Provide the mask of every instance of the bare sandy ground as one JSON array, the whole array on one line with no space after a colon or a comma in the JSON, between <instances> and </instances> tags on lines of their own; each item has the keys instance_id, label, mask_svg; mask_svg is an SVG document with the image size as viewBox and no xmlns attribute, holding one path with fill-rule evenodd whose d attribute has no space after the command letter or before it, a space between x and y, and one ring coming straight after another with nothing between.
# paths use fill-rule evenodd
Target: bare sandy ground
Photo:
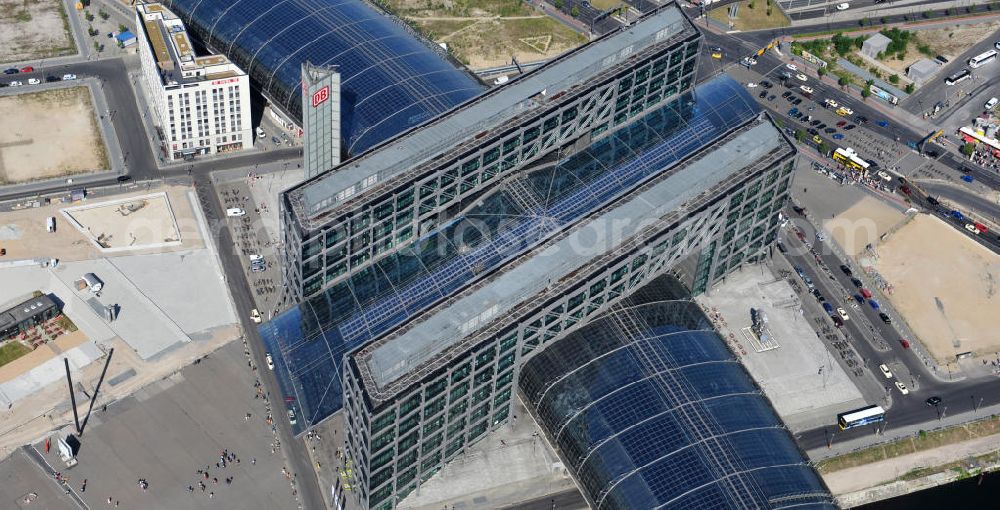
<instances>
[{"instance_id":1,"label":"bare sandy ground","mask_svg":"<svg viewBox=\"0 0 1000 510\"><path fill-rule=\"evenodd\" d=\"M81 330L70 333L66 333L55 340L40 346L31 352L5 365L0 368L0 383L9 381L62 353L78 346L87 340L86 336Z\"/></svg>"},{"instance_id":2,"label":"bare sandy ground","mask_svg":"<svg viewBox=\"0 0 1000 510\"><path fill-rule=\"evenodd\" d=\"M851 207L833 218L823 222L823 230L830 234L841 248L849 255L856 256L863 251L869 243L876 243L881 235L885 233L904 219L904 215L899 211L869 196L865 196Z\"/></svg>"},{"instance_id":3,"label":"bare sandy ground","mask_svg":"<svg viewBox=\"0 0 1000 510\"><path fill-rule=\"evenodd\" d=\"M63 261L89 260L106 256L115 256L115 253L102 253L59 212L67 204L51 204L40 207L0 213L0 246L7 249L6 260L55 257ZM140 253L156 253L201 248L205 246L187 195L190 188L179 187L153 188L153 192L165 189L180 232L181 246L119 252L122 256ZM55 233L47 233L45 219L51 216L57 217L57 229ZM144 187L132 193L124 194L118 198L142 196L149 193ZM104 201L95 198L94 202Z\"/></svg>"},{"instance_id":4,"label":"bare sandy ground","mask_svg":"<svg viewBox=\"0 0 1000 510\"><path fill-rule=\"evenodd\" d=\"M0 184L23 182L107 169L109 165L103 140L98 127L89 89L85 86L0 97L0 159Z\"/></svg>"},{"instance_id":5,"label":"bare sandy ground","mask_svg":"<svg viewBox=\"0 0 1000 510\"><path fill-rule=\"evenodd\" d=\"M878 246L879 259L874 266L895 289L889 299L934 357L940 361L953 360L955 354L971 351L977 354L991 354L1000 349L1000 338L997 334L996 314L1000 309L1000 257L972 240L937 218L920 214Z\"/></svg>"},{"instance_id":6,"label":"bare sandy ground","mask_svg":"<svg viewBox=\"0 0 1000 510\"><path fill-rule=\"evenodd\" d=\"M0 62L12 62L38 58L45 58L74 53L76 49L68 27L63 20L60 0L0 0Z\"/></svg>"},{"instance_id":7,"label":"bare sandy ground","mask_svg":"<svg viewBox=\"0 0 1000 510\"><path fill-rule=\"evenodd\" d=\"M180 238L166 194L159 193L129 199L108 201L86 206L80 209L68 209L63 211L78 222L93 240L105 248L115 248L130 247L136 249L164 243L179 243Z\"/></svg>"}]
</instances>

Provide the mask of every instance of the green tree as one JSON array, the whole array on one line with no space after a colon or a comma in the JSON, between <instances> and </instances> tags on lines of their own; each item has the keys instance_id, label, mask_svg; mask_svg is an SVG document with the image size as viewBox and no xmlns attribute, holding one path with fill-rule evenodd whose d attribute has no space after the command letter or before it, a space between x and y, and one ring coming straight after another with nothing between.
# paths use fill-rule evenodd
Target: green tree
<instances>
[{"instance_id":1,"label":"green tree","mask_svg":"<svg viewBox=\"0 0 1000 510\"><path fill-rule=\"evenodd\" d=\"M829 73L826 67L819 67L817 70L818 75L822 77Z\"/></svg>"},{"instance_id":2,"label":"green tree","mask_svg":"<svg viewBox=\"0 0 1000 510\"><path fill-rule=\"evenodd\" d=\"M820 153L824 155L829 154L831 150L831 149L828 143L824 140L825 141L821 141L817 148Z\"/></svg>"},{"instance_id":3,"label":"green tree","mask_svg":"<svg viewBox=\"0 0 1000 510\"><path fill-rule=\"evenodd\" d=\"M861 90L861 95L863 99L864 100L865 100L872 95L871 94L870 89L866 87Z\"/></svg>"},{"instance_id":4,"label":"green tree","mask_svg":"<svg viewBox=\"0 0 1000 510\"><path fill-rule=\"evenodd\" d=\"M561 9L564 5L564 0L555 0L555 2L554 4L557 9Z\"/></svg>"},{"instance_id":5,"label":"green tree","mask_svg":"<svg viewBox=\"0 0 1000 510\"><path fill-rule=\"evenodd\" d=\"M857 49L862 49L865 38L864 36L859 36L854 39L854 44Z\"/></svg>"},{"instance_id":6,"label":"green tree","mask_svg":"<svg viewBox=\"0 0 1000 510\"><path fill-rule=\"evenodd\" d=\"M896 74L894 74L889 77L889 79L890 83L894 84L898 84L900 79L898 75Z\"/></svg>"},{"instance_id":7,"label":"green tree","mask_svg":"<svg viewBox=\"0 0 1000 510\"><path fill-rule=\"evenodd\" d=\"M845 76L840 76L838 80L838 84L843 87L847 86L850 82L849 78Z\"/></svg>"},{"instance_id":8,"label":"green tree","mask_svg":"<svg viewBox=\"0 0 1000 510\"><path fill-rule=\"evenodd\" d=\"M798 142L802 142L806 137L806 133L800 129L799 129L795 131L795 138Z\"/></svg>"},{"instance_id":9,"label":"green tree","mask_svg":"<svg viewBox=\"0 0 1000 510\"><path fill-rule=\"evenodd\" d=\"M915 89L915 85L912 83L908 83L905 88L905 92L908 94L912 94L913 93Z\"/></svg>"},{"instance_id":10,"label":"green tree","mask_svg":"<svg viewBox=\"0 0 1000 510\"><path fill-rule=\"evenodd\" d=\"M971 156L975 151L975 144L971 143L967 143L962 146L961 151L964 155L969 156Z\"/></svg>"},{"instance_id":11,"label":"green tree","mask_svg":"<svg viewBox=\"0 0 1000 510\"><path fill-rule=\"evenodd\" d=\"M128 30L128 28L127 26L123 24L119 24L118 27L118 31L120 32L124 32Z\"/></svg>"},{"instance_id":12,"label":"green tree","mask_svg":"<svg viewBox=\"0 0 1000 510\"><path fill-rule=\"evenodd\" d=\"M931 18L933 15L933 11L929 10L923 12L923 17L927 19Z\"/></svg>"},{"instance_id":13,"label":"green tree","mask_svg":"<svg viewBox=\"0 0 1000 510\"><path fill-rule=\"evenodd\" d=\"M85 19L89 22L93 22L94 18L95 19L94 15L91 12L87 11L86 11L84 15Z\"/></svg>"},{"instance_id":14,"label":"green tree","mask_svg":"<svg viewBox=\"0 0 1000 510\"><path fill-rule=\"evenodd\" d=\"M101 18L102 20L106 20L109 18L109 14L105 11L102 9L100 9L98 14Z\"/></svg>"},{"instance_id":15,"label":"green tree","mask_svg":"<svg viewBox=\"0 0 1000 510\"><path fill-rule=\"evenodd\" d=\"M571 10L571 16L575 17L574 18L579 16L580 12L578 6L574 6Z\"/></svg>"}]
</instances>

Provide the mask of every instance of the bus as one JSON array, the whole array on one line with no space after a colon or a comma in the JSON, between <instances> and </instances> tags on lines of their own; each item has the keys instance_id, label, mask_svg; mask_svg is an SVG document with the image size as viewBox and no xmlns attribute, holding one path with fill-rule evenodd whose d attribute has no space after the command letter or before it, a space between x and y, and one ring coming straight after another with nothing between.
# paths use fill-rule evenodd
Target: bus
<instances>
[{"instance_id":1,"label":"bus","mask_svg":"<svg viewBox=\"0 0 1000 510\"><path fill-rule=\"evenodd\" d=\"M992 49L973 57L968 60L968 65L974 69L995 61L997 60L998 52Z\"/></svg>"},{"instance_id":2,"label":"bus","mask_svg":"<svg viewBox=\"0 0 1000 510\"><path fill-rule=\"evenodd\" d=\"M849 148L837 148L834 152L832 157L837 162L848 168L864 172L868 170L871 164L860 158L854 149Z\"/></svg>"},{"instance_id":3,"label":"bus","mask_svg":"<svg viewBox=\"0 0 1000 510\"><path fill-rule=\"evenodd\" d=\"M967 69L963 69L963 70L955 74L948 77L945 81L946 85L954 85L970 78L971 78L971 72Z\"/></svg>"},{"instance_id":4,"label":"bus","mask_svg":"<svg viewBox=\"0 0 1000 510\"><path fill-rule=\"evenodd\" d=\"M882 422L884 419L885 410L879 406L874 405L862 408L846 413L838 414L838 422L841 430L844 430L872 423Z\"/></svg>"}]
</instances>

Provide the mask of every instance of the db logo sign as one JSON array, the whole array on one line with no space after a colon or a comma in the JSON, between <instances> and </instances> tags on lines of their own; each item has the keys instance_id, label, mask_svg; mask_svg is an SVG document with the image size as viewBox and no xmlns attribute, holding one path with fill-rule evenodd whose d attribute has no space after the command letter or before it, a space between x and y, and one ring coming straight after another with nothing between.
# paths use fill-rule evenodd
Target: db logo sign
<instances>
[{"instance_id":1,"label":"db logo sign","mask_svg":"<svg viewBox=\"0 0 1000 510\"><path fill-rule=\"evenodd\" d=\"M325 86L313 94L311 100L311 104L313 108L315 108L329 99L329 86Z\"/></svg>"}]
</instances>

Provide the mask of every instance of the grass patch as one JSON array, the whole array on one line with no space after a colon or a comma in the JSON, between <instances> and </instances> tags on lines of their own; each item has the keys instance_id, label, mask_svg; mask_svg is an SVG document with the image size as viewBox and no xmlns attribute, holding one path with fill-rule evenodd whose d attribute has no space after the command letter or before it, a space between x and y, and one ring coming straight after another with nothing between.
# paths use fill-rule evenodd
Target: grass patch
<instances>
[{"instance_id":1,"label":"grass patch","mask_svg":"<svg viewBox=\"0 0 1000 510\"><path fill-rule=\"evenodd\" d=\"M1000 434L1000 416L994 415L981 420L938 430L923 432L915 436L880 445L874 446L847 454L822 460L816 466L820 473L828 473L917 452L949 445L976 438ZM910 479L926 476L919 468L904 475ZM995 455L1000 461L1000 451L989 455ZM937 467L931 472L939 472L943 467Z\"/></svg>"},{"instance_id":2,"label":"grass patch","mask_svg":"<svg viewBox=\"0 0 1000 510\"><path fill-rule=\"evenodd\" d=\"M432 20L415 20L415 24L419 31L423 33L428 38L434 41L440 41L444 38L454 33L475 23L475 20L442 20L434 19Z\"/></svg>"},{"instance_id":3,"label":"grass patch","mask_svg":"<svg viewBox=\"0 0 1000 510\"><path fill-rule=\"evenodd\" d=\"M65 315L60 315L56 320L56 322L64 331L69 332L74 332L78 330L78 328L72 320Z\"/></svg>"},{"instance_id":4,"label":"grass patch","mask_svg":"<svg viewBox=\"0 0 1000 510\"><path fill-rule=\"evenodd\" d=\"M0 347L0 367L23 356L28 353L32 352L33 350L16 341L11 341Z\"/></svg>"},{"instance_id":5,"label":"grass patch","mask_svg":"<svg viewBox=\"0 0 1000 510\"><path fill-rule=\"evenodd\" d=\"M377 3L387 10L398 15L406 17L482 17L499 16L503 17L518 16L525 16L534 14L533 9L521 0L452 0L448 2L438 2L431 0L376 0Z\"/></svg>"},{"instance_id":6,"label":"grass patch","mask_svg":"<svg viewBox=\"0 0 1000 510\"><path fill-rule=\"evenodd\" d=\"M603 11L623 5L623 2L620 0L591 0L590 5L596 9Z\"/></svg>"},{"instance_id":7,"label":"grass patch","mask_svg":"<svg viewBox=\"0 0 1000 510\"><path fill-rule=\"evenodd\" d=\"M19 11L15 17L18 22L30 22L32 18L31 14L27 11Z\"/></svg>"},{"instance_id":8,"label":"grass patch","mask_svg":"<svg viewBox=\"0 0 1000 510\"><path fill-rule=\"evenodd\" d=\"M727 26L732 20L735 30L750 31L785 27L790 25L790 21L777 5L769 4L768 0L759 0L749 1L745 0L738 2L739 6L736 18L731 20L728 16L729 5L714 9L708 12L709 17L721 22Z\"/></svg>"}]
</instances>

